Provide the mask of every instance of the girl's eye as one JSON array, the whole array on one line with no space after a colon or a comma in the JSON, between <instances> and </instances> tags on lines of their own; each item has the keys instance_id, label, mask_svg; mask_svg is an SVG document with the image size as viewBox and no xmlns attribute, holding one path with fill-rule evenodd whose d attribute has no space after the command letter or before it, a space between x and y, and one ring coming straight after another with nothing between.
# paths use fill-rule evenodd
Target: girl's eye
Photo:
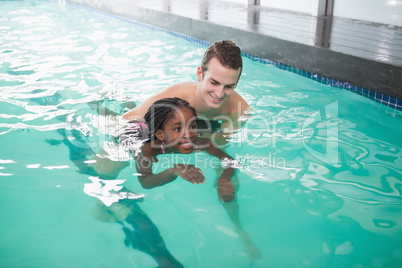
<instances>
[{"instance_id":1,"label":"girl's eye","mask_svg":"<svg viewBox=\"0 0 402 268\"><path fill-rule=\"evenodd\" d=\"M218 82L214 81L211 81L211 84L216 85L218 85Z\"/></svg>"},{"instance_id":2,"label":"girl's eye","mask_svg":"<svg viewBox=\"0 0 402 268\"><path fill-rule=\"evenodd\" d=\"M175 131L181 131L181 127L178 127L173 130Z\"/></svg>"},{"instance_id":3,"label":"girl's eye","mask_svg":"<svg viewBox=\"0 0 402 268\"><path fill-rule=\"evenodd\" d=\"M197 128L196 125L192 125L191 127L190 125L190 129L196 129Z\"/></svg>"}]
</instances>

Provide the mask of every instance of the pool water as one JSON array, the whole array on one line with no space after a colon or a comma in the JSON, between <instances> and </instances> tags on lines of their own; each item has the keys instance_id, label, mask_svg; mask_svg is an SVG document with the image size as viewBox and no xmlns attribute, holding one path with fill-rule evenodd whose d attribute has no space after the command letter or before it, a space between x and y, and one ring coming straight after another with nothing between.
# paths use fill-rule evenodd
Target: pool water
<instances>
[{"instance_id":1,"label":"pool water","mask_svg":"<svg viewBox=\"0 0 402 268\"><path fill-rule=\"evenodd\" d=\"M142 189L132 165L124 169L115 181L101 182L79 169L109 140L111 117L99 115L88 103L98 102L121 115L131 102L140 103L155 92L173 83L196 80L196 68L200 63L206 46L179 38L169 33L62 2L28 0L24 1L1 1L0 20L0 197L0 267L154 267L158 265L151 256L128 245L125 230L131 228L126 221L107 220L105 214L97 214L107 201L113 203L113 196L106 200L96 190L96 183L114 187L123 186L146 197L135 202L153 223L173 257L185 267L402 267L402 113L348 91L332 87L275 67L244 58L244 70L237 90L254 109L244 127L232 136L225 150L239 161L237 200L241 227L260 251L261 257L255 261L248 256L247 248L218 198L215 185L216 171L220 165L201 153L164 160L163 155L159 162L188 161L202 169L207 180L204 185L193 185L179 178L170 184L150 190ZM81 139L66 135L73 132L81 135Z\"/></svg>"}]
</instances>

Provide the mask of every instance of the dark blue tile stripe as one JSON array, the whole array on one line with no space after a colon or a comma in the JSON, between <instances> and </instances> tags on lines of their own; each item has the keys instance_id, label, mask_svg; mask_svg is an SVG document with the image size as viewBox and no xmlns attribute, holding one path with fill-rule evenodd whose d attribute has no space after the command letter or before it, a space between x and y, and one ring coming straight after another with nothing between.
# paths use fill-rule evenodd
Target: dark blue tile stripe
<instances>
[{"instance_id":1,"label":"dark blue tile stripe","mask_svg":"<svg viewBox=\"0 0 402 268\"><path fill-rule=\"evenodd\" d=\"M313 80L318 82L338 88L350 91L360 95L364 97L369 98L391 108L396 109L402 111L402 99L400 99L378 92L364 88L353 85L327 77L317 74L302 70L283 64L264 59L250 54L244 53L244 56L251 59L262 63L276 66L280 69L295 73Z\"/></svg>"}]
</instances>

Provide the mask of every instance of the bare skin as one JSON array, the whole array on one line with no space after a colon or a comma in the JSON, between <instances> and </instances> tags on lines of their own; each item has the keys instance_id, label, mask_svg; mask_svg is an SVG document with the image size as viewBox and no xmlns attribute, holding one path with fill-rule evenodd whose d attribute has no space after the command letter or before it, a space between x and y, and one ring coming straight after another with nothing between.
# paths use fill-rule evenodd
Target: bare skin
<instances>
[{"instance_id":1,"label":"bare skin","mask_svg":"<svg viewBox=\"0 0 402 268\"><path fill-rule=\"evenodd\" d=\"M144 116L151 104L160 99L171 97L177 97L187 100L189 104L195 108L199 117L203 117L210 120L222 120L221 128L226 132L207 133L209 132L202 133L202 137L212 139L214 144L222 145L227 143L230 133L240 129L244 122L239 120L240 116L244 116L246 111L250 110L249 105L235 90L239 81L241 70L236 70L224 67L220 63L216 58L212 58L208 64L208 68L204 73L201 67L197 67L197 78L198 82L186 82L172 85L152 96L135 108L124 115L123 118L129 120L135 120L142 122ZM235 197L235 190L231 178L235 170L226 169L217 181L219 199L223 202L224 207L246 246L249 255L252 260L260 259L260 251L253 243L246 232L242 228L239 221L239 209ZM203 176L196 167L187 165L176 165L170 170L166 170L164 175L169 175L165 178L167 183L175 179L179 176L186 180L196 183L202 182ZM143 170L147 173L152 176L148 171Z\"/></svg>"},{"instance_id":2,"label":"bare skin","mask_svg":"<svg viewBox=\"0 0 402 268\"><path fill-rule=\"evenodd\" d=\"M137 172L141 174L139 181L144 188L152 188L162 186L175 180L180 177L189 182L195 184L201 184L205 182L205 178L201 170L193 165L183 164L177 164L168 169L156 174L152 173L152 164L158 161L156 156L164 153L160 148L161 142L168 144L172 144L172 147L165 147L166 153L183 153L185 154L203 150L209 154L222 160L224 159L233 160L233 158L215 146L210 139L202 138L198 137L196 130L195 121L192 125L188 122L192 119L192 114L187 110L181 110L183 117L176 115L166 123L163 130L158 130L155 135L157 138L152 146L151 142L146 143L141 149L140 153L135 156ZM239 208L235 198L235 189L232 180L236 169L229 167L223 169L217 181L218 196L235 227L236 232L239 234L252 261L256 260L260 258L260 250L253 242L245 230L241 226L239 218Z\"/></svg>"},{"instance_id":3,"label":"bare skin","mask_svg":"<svg viewBox=\"0 0 402 268\"><path fill-rule=\"evenodd\" d=\"M151 104L160 99L170 97L178 97L188 101L190 105L196 109L198 115L213 119L217 116L232 116L237 113L245 110L250 107L247 103L235 90L238 83L241 70L235 70L222 66L216 58L212 58L208 64L208 69L204 73L199 66L197 70L197 78L198 82L186 82L177 84L170 86L149 98L132 110L123 115L123 119L143 121L143 117L151 105Z\"/></svg>"},{"instance_id":4,"label":"bare skin","mask_svg":"<svg viewBox=\"0 0 402 268\"><path fill-rule=\"evenodd\" d=\"M179 177L193 184L201 184L205 182L205 178L201 170L193 165L187 164L176 164L172 167L159 173L155 174L152 171L152 163L157 162L156 156L163 153L160 150L150 149L150 145L146 144L143 149L143 152L136 156L136 170L142 175L138 178L143 188L152 188L161 186L171 182ZM232 168L225 168L218 179L218 193L219 199L223 202L229 202L233 200L235 196L234 189L231 179L236 170ZM201 150L194 149L198 151L204 151L220 159L231 159L231 157L222 151L213 146L209 139L198 138L194 143L195 146L201 146ZM166 153L175 153L168 149L167 148Z\"/></svg>"},{"instance_id":5,"label":"bare skin","mask_svg":"<svg viewBox=\"0 0 402 268\"><path fill-rule=\"evenodd\" d=\"M221 160L226 159L233 160L230 156L223 151L215 147L209 139L198 137L196 125L191 111L187 109L182 109L174 113L173 117L166 122L163 129L157 130L155 134L156 139L143 145L140 152L135 156L137 172L141 174L139 181L144 188L152 188L164 185L175 180L178 176L191 183L196 184L201 184L205 182L205 178L201 170L193 165L185 164L176 164L172 167L159 173L155 174L152 171L152 164L158 161L156 155L167 153L177 153L188 154L197 151L204 151L211 155ZM230 202L235 198L234 189L231 179L236 169L231 168L225 168L220 176L218 180L218 196L224 202ZM161 148L162 142L164 145L164 153Z\"/></svg>"}]
</instances>

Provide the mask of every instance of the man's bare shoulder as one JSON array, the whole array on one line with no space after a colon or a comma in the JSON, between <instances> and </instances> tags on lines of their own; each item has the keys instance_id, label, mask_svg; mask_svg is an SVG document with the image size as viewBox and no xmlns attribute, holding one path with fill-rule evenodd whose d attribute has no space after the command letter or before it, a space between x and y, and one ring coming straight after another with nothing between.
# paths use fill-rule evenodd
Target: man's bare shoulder
<instances>
[{"instance_id":1,"label":"man's bare shoulder","mask_svg":"<svg viewBox=\"0 0 402 268\"><path fill-rule=\"evenodd\" d=\"M184 82L182 83L174 84L166 88L161 90L144 101L142 103L132 110L123 115L123 118L129 120L135 120L142 121L143 117L153 102L161 99L166 98L178 97L186 100L190 102L193 98L194 93L197 86L197 82Z\"/></svg>"},{"instance_id":2,"label":"man's bare shoulder","mask_svg":"<svg viewBox=\"0 0 402 268\"><path fill-rule=\"evenodd\" d=\"M227 103L226 108L228 109L225 109L227 113L234 113L236 112L245 110L249 108L250 107L246 101L241 96L241 95L236 92L234 92L230 97L230 98Z\"/></svg>"},{"instance_id":3,"label":"man's bare shoulder","mask_svg":"<svg viewBox=\"0 0 402 268\"><path fill-rule=\"evenodd\" d=\"M195 82L182 82L184 83L180 83L174 84L168 87L161 91L164 95L171 97L179 97L187 100L190 96L192 97L195 93L195 91L197 87L197 83Z\"/></svg>"}]
</instances>

